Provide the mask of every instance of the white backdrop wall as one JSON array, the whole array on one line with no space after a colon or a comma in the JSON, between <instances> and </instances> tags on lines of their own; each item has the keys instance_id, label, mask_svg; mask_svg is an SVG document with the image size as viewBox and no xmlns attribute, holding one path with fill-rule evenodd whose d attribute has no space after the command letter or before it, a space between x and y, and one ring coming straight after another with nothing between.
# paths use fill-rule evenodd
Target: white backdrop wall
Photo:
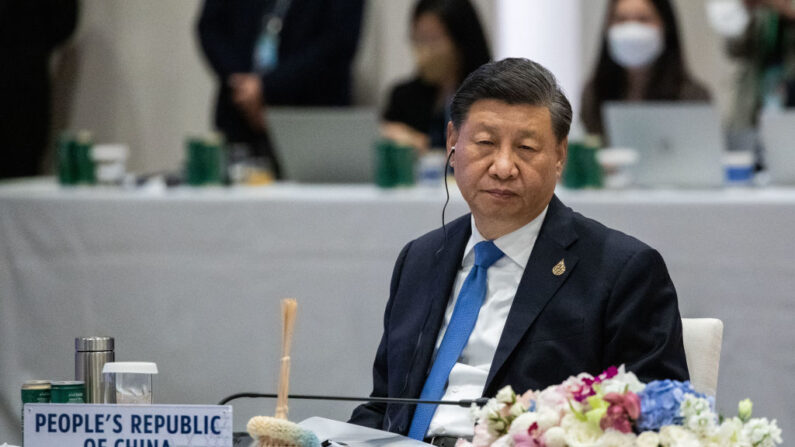
<instances>
[{"instance_id":1,"label":"white backdrop wall","mask_svg":"<svg viewBox=\"0 0 795 447\"><path fill-rule=\"evenodd\" d=\"M94 131L99 142L119 141L128 143L132 149L130 168L139 173L178 168L183 157L183 142L186 135L210 130L214 81L200 54L195 36L195 21L201 5L199 0L164 1L158 0L83 0L79 28L70 46L63 51L54 65L55 125L59 128L86 128ZM514 27L525 27L509 34L498 13L501 3L519 5L528 0L475 0L496 55L534 55L543 61L560 50L566 54L564 61L548 60L565 86L574 104L578 104L582 82L589 75L598 45L606 0L531 0L555 24L546 31L569 38L527 42L528 51L521 51L538 17L535 11L527 11L528 17L515 20ZM390 86L397 80L410 76L412 69L411 54L408 42L409 16L414 0L367 0L363 36L356 62L356 103L381 107ZM709 86L724 110L731 87L731 70L721 52L721 41L707 28L703 0L675 0L683 30L688 58L694 73ZM562 6L567 11L579 11L579 17L561 16ZM549 49L549 44L560 41L563 48Z\"/></svg>"}]
</instances>

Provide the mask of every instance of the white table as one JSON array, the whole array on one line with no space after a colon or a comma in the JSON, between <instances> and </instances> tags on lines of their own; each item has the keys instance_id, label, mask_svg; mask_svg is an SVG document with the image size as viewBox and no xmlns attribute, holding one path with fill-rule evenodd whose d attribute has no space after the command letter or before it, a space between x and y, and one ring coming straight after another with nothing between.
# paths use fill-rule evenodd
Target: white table
<instances>
[{"instance_id":1,"label":"white table","mask_svg":"<svg viewBox=\"0 0 795 447\"><path fill-rule=\"evenodd\" d=\"M157 361L161 373L155 380L155 401L162 403L214 403L234 392L275 390L280 346L279 298L298 297L299 311L294 349L291 391L295 393L367 395L371 387L370 367L381 333L381 318L394 259L405 242L440 225L444 191L424 189L381 191L369 186L309 186L283 185L254 189L179 190L144 192L91 189L62 190L45 180L0 185L0 436L0 441L16 441L22 381L35 378L72 379L74 336L109 335L116 337L116 359ZM789 233L795 219L795 191L789 190L713 191L560 191L561 200L582 213L640 238L662 252L678 291L683 317L720 317L726 324L717 405L727 414L734 414L739 399L753 397L755 414L777 418L786 431L795 425L795 393L787 382L795 368L795 298L795 240ZM353 404L291 401L291 420L316 415L345 419ZM241 430L251 415L273 413L275 401L253 400L235 402L236 428ZM447 220L468 210L459 196L453 196Z\"/></svg>"}]
</instances>

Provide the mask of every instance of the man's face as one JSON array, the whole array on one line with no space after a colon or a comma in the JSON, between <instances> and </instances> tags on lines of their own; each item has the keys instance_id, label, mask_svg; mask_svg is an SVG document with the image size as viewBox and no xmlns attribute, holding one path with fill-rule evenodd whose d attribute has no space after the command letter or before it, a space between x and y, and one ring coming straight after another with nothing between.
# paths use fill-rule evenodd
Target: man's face
<instances>
[{"instance_id":1,"label":"man's face","mask_svg":"<svg viewBox=\"0 0 795 447\"><path fill-rule=\"evenodd\" d=\"M493 239L519 228L537 217L550 201L557 181L561 174L566 159L567 139L558 142L553 132L549 108L524 104L512 105L498 100L484 99L473 103L465 120L457 131L451 122L448 126L448 151L455 145L455 152L451 160L458 186L472 212L479 230L488 238Z\"/></svg>"}]
</instances>

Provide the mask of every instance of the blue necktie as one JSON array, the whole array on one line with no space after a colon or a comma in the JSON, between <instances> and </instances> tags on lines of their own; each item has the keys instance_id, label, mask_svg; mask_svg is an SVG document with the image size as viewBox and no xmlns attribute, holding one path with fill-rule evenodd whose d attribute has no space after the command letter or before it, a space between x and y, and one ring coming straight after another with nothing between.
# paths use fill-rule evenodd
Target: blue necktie
<instances>
[{"instance_id":1,"label":"blue necktie","mask_svg":"<svg viewBox=\"0 0 795 447\"><path fill-rule=\"evenodd\" d=\"M487 269L503 256L502 251L491 241L482 241L474 246L475 260L474 265L465 280L460 291L454 310L430 372L427 378L420 396L420 400L439 400L443 397L449 374L464 348L475 325L479 311L487 292ZM419 404L415 411L408 436L417 440L423 440L438 405L426 404Z\"/></svg>"}]
</instances>

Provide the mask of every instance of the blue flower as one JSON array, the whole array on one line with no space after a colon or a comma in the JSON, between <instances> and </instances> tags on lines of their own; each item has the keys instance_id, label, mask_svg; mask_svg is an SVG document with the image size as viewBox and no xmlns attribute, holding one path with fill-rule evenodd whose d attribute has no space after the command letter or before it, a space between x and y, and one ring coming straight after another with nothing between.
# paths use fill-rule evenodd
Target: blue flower
<instances>
[{"instance_id":1,"label":"blue flower","mask_svg":"<svg viewBox=\"0 0 795 447\"><path fill-rule=\"evenodd\" d=\"M698 397L707 398L704 394L696 392L688 381L659 380L648 383L644 389L638 395L641 401L641 413L636 425L640 431L657 430L666 425L681 425L680 405L687 394L692 394ZM714 401L710 399L711 406Z\"/></svg>"}]
</instances>

